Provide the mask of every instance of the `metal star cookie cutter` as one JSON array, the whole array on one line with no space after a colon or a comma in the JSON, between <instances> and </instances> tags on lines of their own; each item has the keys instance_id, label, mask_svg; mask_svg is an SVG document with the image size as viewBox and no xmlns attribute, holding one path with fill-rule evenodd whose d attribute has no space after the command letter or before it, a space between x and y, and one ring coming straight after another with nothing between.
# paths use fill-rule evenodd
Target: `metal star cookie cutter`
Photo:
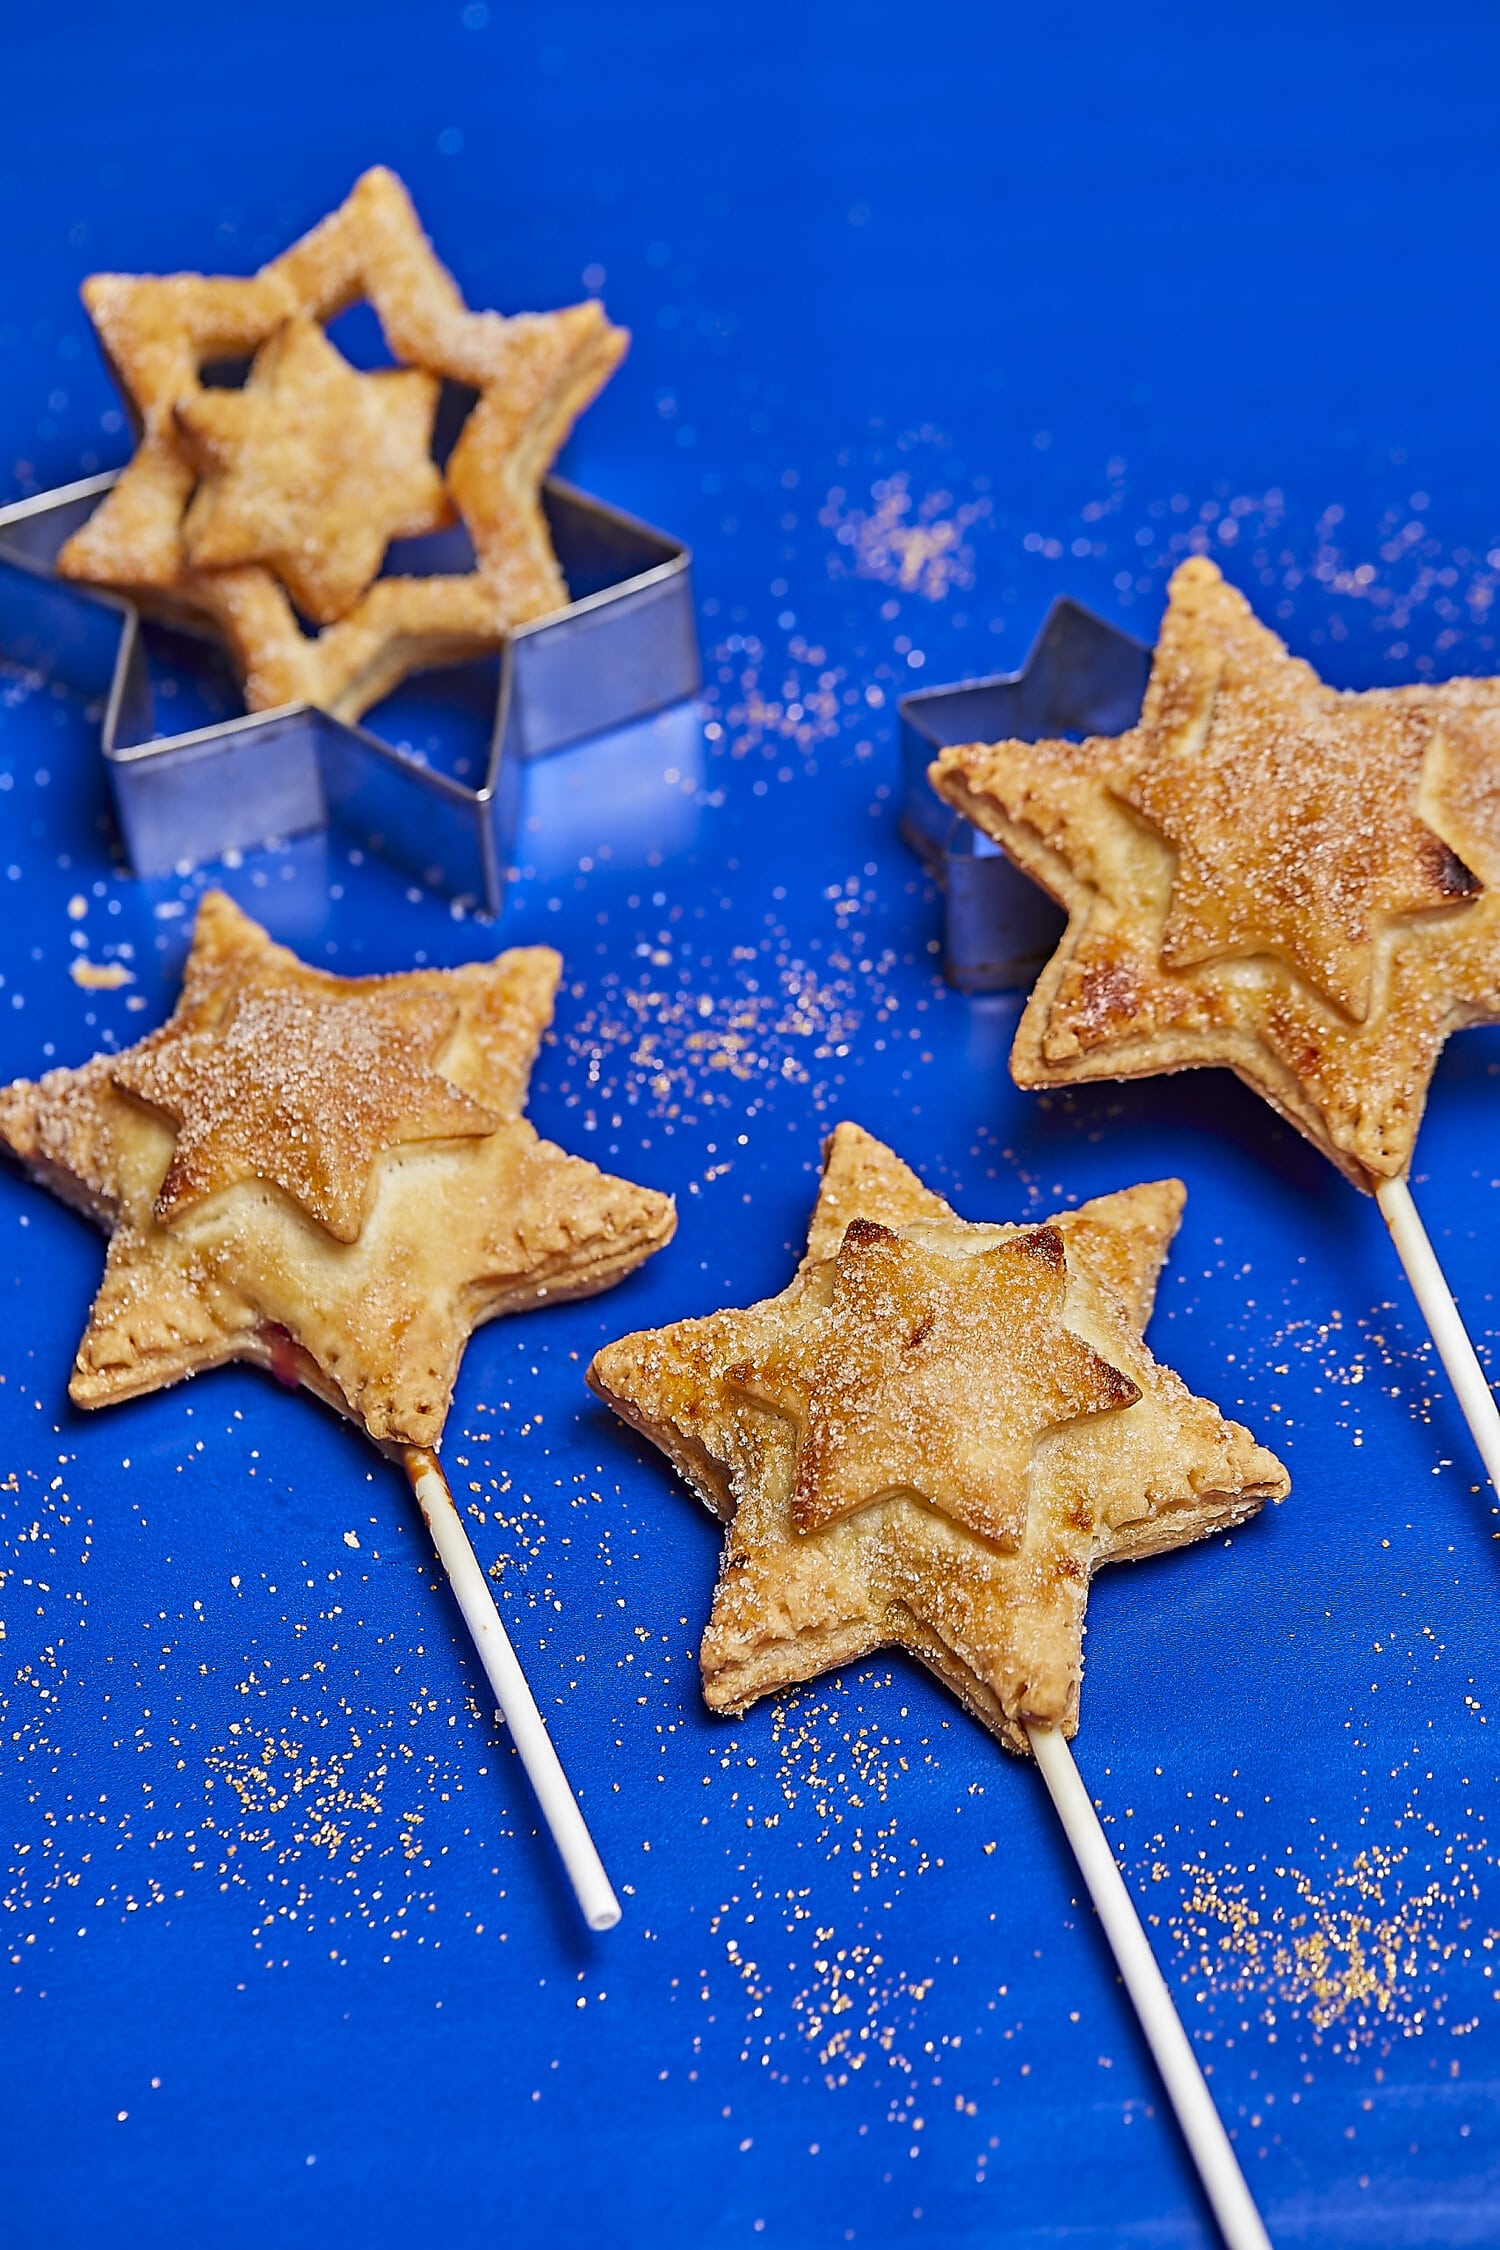
<instances>
[{"instance_id":1,"label":"metal star cookie cutter","mask_svg":"<svg viewBox=\"0 0 1500 2250\"><path fill-rule=\"evenodd\" d=\"M502 903L525 763L690 697L702 683L687 547L556 478L544 483L543 504L563 575L577 595L566 608L509 633L500 651L498 691L481 780L472 788L361 724L348 724L303 703L156 736L153 690L138 609L120 597L58 579L53 565L63 544L117 479L110 471L0 509L0 585L4 586L3 637L7 653L49 673L67 672L103 700L101 745L128 860L139 877L160 876L324 825L330 819L428 885L494 915ZM462 529L408 544L423 571L465 570L473 558Z\"/></svg>"},{"instance_id":2,"label":"metal star cookie cutter","mask_svg":"<svg viewBox=\"0 0 1500 2250\"><path fill-rule=\"evenodd\" d=\"M1142 706L1151 663L1150 648L1067 597L1055 599L1020 669L1011 673L916 691L898 701L902 774L901 833L937 879L945 898L944 973L955 986L973 993L1027 989L1058 941L1066 921L1061 909L1005 857L999 846L938 798L927 779L927 767L940 747L971 742L1120 733L1134 723Z\"/></svg>"}]
</instances>

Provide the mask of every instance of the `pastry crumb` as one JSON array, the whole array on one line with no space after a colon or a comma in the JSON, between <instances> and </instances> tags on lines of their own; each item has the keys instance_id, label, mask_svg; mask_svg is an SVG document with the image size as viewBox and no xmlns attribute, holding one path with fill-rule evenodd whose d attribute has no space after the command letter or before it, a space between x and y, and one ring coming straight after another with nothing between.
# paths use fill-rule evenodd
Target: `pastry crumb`
<instances>
[{"instance_id":1,"label":"pastry crumb","mask_svg":"<svg viewBox=\"0 0 1500 2250\"><path fill-rule=\"evenodd\" d=\"M119 989L134 982L134 973L119 960L97 963L80 956L72 959L69 964L69 974L74 984L88 991L109 991Z\"/></svg>"}]
</instances>

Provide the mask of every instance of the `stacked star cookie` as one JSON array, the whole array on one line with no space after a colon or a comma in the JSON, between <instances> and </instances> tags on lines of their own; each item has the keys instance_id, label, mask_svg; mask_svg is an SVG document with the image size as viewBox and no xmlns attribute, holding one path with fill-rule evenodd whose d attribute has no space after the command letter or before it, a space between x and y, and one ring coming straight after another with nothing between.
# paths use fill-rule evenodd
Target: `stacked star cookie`
<instances>
[{"instance_id":1,"label":"stacked star cookie","mask_svg":"<svg viewBox=\"0 0 1500 2250\"><path fill-rule=\"evenodd\" d=\"M118 590L156 615L215 629L229 643L252 711L304 700L353 721L415 668L486 654L514 627L565 606L568 596L541 510L540 485L569 429L623 356L628 339L592 300L549 315L471 313L427 242L401 182L386 169L366 172L341 208L251 278L93 276L82 293L139 428L138 450L106 499L61 552L62 575ZM388 543L440 529L459 517L473 542L474 568L438 576L380 576ZM367 374L351 368L324 332L327 321L362 299L373 307L396 367ZM443 472L431 457L434 422L444 379L475 397ZM205 378L217 366L252 358L243 389L218 388Z\"/></svg>"},{"instance_id":2,"label":"stacked star cookie","mask_svg":"<svg viewBox=\"0 0 1500 2250\"><path fill-rule=\"evenodd\" d=\"M597 1354L588 1381L618 1413L655 1443L727 1527L725 1556L701 1655L707 1703L729 1711L894 1643L922 1659L1011 1749L1026 1751L1028 1725L1077 1726L1085 1610L1091 1573L1102 1562L1143 1557L1231 1527L1289 1488L1278 1460L1153 1358L1141 1336L1185 1193L1171 1180L1104 1197L1037 1226L966 1224L878 1140L847 1123L832 1138L803 1263L779 1298L626 1337Z\"/></svg>"}]
</instances>

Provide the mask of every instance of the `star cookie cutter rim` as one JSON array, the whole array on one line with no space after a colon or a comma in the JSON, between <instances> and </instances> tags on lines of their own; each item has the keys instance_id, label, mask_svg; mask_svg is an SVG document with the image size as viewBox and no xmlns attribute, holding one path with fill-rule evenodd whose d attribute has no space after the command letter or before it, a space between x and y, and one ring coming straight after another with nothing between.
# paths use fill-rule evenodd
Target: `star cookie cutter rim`
<instances>
[{"instance_id":1,"label":"star cookie cutter rim","mask_svg":"<svg viewBox=\"0 0 1500 2250\"><path fill-rule=\"evenodd\" d=\"M959 989L974 993L1028 990L1061 935L1066 918L1062 910L1007 858L997 844L938 798L927 779L927 767L941 747L970 742L1119 733L1136 721L1142 704L1151 664L1151 648L1069 597L1056 597L1018 670L917 690L899 699L902 836L936 879L944 895L944 974Z\"/></svg>"},{"instance_id":2,"label":"star cookie cutter rim","mask_svg":"<svg viewBox=\"0 0 1500 2250\"><path fill-rule=\"evenodd\" d=\"M40 625L26 637L26 660L48 670L84 637L86 604L98 626L117 620L103 701L101 750L127 859L138 877L160 877L324 826L329 820L430 887L494 916L502 907L524 764L694 696L702 679L691 584L691 552L684 544L558 478L544 481L543 503L565 578L593 587L563 609L510 631L500 648L498 689L481 780L473 787L360 724L349 724L303 702L237 716L174 735L154 737L154 701L138 606L121 596L60 579L53 568L58 550L121 474L109 470L0 508L0 581L30 581ZM435 568L463 567L460 531L422 542Z\"/></svg>"}]
</instances>

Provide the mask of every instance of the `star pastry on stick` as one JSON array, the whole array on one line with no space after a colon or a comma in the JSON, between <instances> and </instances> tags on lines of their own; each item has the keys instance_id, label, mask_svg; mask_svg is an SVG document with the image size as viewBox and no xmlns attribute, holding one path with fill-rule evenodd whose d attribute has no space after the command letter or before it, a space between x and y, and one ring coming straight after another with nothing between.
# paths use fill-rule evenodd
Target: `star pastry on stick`
<instances>
[{"instance_id":1,"label":"star pastry on stick","mask_svg":"<svg viewBox=\"0 0 1500 2250\"><path fill-rule=\"evenodd\" d=\"M588 1381L616 1413L654 1442L727 1527L725 1552L701 1655L705 1700L727 1712L894 1644L920 1658L1011 1748L1024 1752L1026 1722L1076 1728L1088 1583L1098 1563L1152 1554L1228 1528L1289 1488L1277 1459L1154 1360L1141 1336L1185 1193L1171 1180L1103 1197L1040 1225L968 1225L875 1138L847 1123L832 1136L804 1259L780 1297L626 1337L595 1356Z\"/></svg>"},{"instance_id":2,"label":"star pastry on stick","mask_svg":"<svg viewBox=\"0 0 1500 2250\"><path fill-rule=\"evenodd\" d=\"M252 277L96 275L84 284L84 301L141 432L135 455L114 487L58 557L62 576L110 587L176 622L209 623L229 642L252 711L305 700L352 721L412 670L494 650L512 627L564 607L568 597L541 508L540 484L574 421L621 359L629 339L592 301L549 314L472 313L430 249L400 180L380 167L364 174L343 206ZM459 514L476 551L473 571L426 578L375 576L388 540L448 519ZM398 371L359 377L310 333L362 298L372 304ZM412 441L443 376L478 394L439 489ZM257 354L245 399L204 384L206 368ZM323 630L305 634L296 607Z\"/></svg>"},{"instance_id":3,"label":"star pastry on stick","mask_svg":"<svg viewBox=\"0 0 1500 2250\"><path fill-rule=\"evenodd\" d=\"M1207 559L1193 558L1175 573L1139 723L1117 738L962 745L944 750L929 772L937 792L1000 844L1068 910L1069 924L1022 1017L1011 1057L1016 1081L1036 1088L1217 1063L1234 1068L1365 1190L1405 1171L1439 1051L1452 1029L1500 1017L1500 681L1335 692L1279 641Z\"/></svg>"},{"instance_id":4,"label":"star pastry on stick","mask_svg":"<svg viewBox=\"0 0 1500 2250\"><path fill-rule=\"evenodd\" d=\"M610 1287L671 1237L676 1219L670 1198L608 1175L541 1139L522 1113L531 1066L551 1013L561 962L549 948L512 949L491 962L384 977L342 978L307 967L218 892L201 902L179 1004L167 1024L130 1050L0 1090L0 1143L44 1185L97 1221L110 1236L105 1271L75 1363L69 1395L84 1408L128 1399L233 1359L249 1360L310 1388L390 1450L438 1445L463 1347L475 1326L502 1313Z\"/></svg>"}]
</instances>

